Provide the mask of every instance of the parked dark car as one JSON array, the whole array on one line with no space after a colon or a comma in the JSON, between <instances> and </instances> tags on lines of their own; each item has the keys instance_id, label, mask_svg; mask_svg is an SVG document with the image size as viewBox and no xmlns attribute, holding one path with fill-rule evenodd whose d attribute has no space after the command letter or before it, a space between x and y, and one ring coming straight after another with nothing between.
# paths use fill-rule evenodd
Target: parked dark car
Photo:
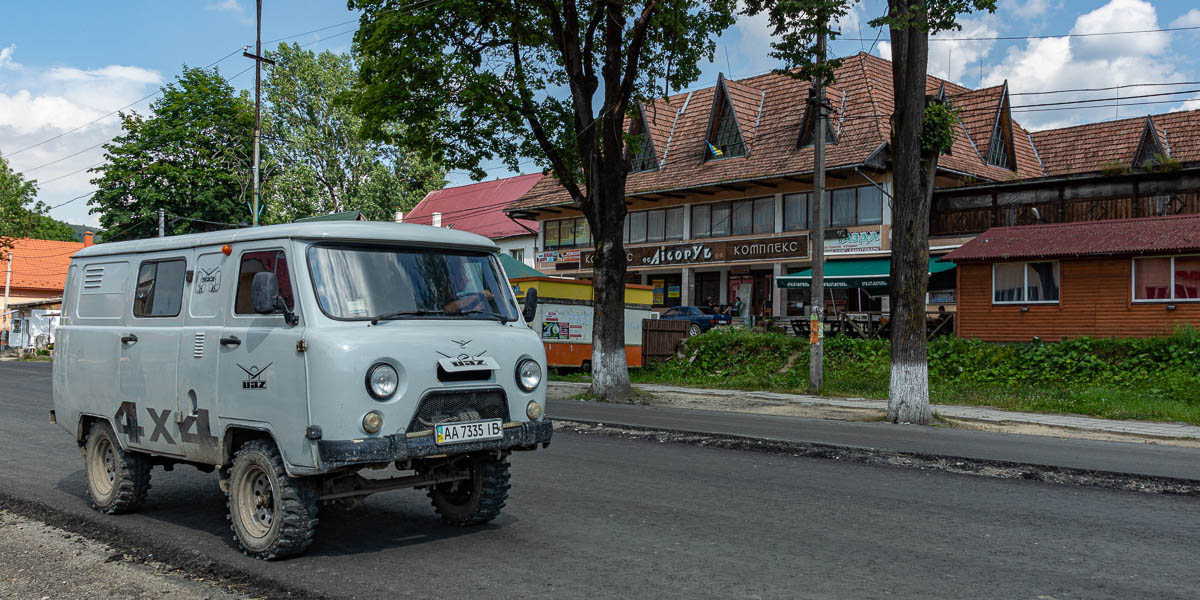
<instances>
[{"instance_id":1,"label":"parked dark car","mask_svg":"<svg viewBox=\"0 0 1200 600\"><path fill-rule=\"evenodd\" d=\"M729 325L732 321L731 315L719 313L712 308L704 306L681 306L671 308L661 314L659 318L666 320L684 320L692 322L688 330L689 336L699 335L717 325Z\"/></svg>"}]
</instances>

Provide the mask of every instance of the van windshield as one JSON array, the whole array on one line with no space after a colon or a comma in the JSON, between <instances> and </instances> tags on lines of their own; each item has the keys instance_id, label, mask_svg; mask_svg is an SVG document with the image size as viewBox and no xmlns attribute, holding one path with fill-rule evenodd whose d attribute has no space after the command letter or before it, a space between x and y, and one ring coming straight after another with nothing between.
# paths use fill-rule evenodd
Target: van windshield
<instances>
[{"instance_id":1,"label":"van windshield","mask_svg":"<svg viewBox=\"0 0 1200 600\"><path fill-rule=\"evenodd\" d=\"M470 318L517 321L517 311L497 260L488 253L452 250L438 250L380 246L314 245L307 252L316 296L322 310L337 320L375 320L413 318Z\"/></svg>"}]
</instances>

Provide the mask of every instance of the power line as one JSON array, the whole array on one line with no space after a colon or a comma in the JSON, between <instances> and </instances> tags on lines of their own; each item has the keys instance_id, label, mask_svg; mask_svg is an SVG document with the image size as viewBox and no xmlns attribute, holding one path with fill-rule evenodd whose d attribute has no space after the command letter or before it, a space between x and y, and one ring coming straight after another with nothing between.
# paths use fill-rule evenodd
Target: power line
<instances>
[{"instance_id":1,"label":"power line","mask_svg":"<svg viewBox=\"0 0 1200 600\"><path fill-rule=\"evenodd\" d=\"M1200 26L1180 27L1136 30L1113 32L1071 33L1054 35L1004 36L960 37L946 38L933 36L929 38L929 42L964 41L1017 41L1041 39L1105 36L1118 35L1130 35L1152 33L1164 33L1182 31L1200 30ZM838 41L871 41L873 38L856 38L838 37ZM885 41L890 43L890 39Z\"/></svg>"},{"instance_id":2,"label":"power line","mask_svg":"<svg viewBox=\"0 0 1200 600\"><path fill-rule=\"evenodd\" d=\"M1043 95L1076 92L1084 92L1107 91L1137 87L1152 87L1165 86L1188 85L1200 85L1200 81L1189 81L1185 82L1138 83L1098 88L1079 88L1047 91L1025 92L1010 92L1009 96Z\"/></svg>"}]
</instances>

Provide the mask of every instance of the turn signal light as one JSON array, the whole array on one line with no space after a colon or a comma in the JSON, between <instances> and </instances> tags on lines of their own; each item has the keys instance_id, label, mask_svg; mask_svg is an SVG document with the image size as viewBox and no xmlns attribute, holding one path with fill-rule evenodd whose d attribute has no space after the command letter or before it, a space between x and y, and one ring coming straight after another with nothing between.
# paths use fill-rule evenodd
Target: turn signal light
<instances>
[{"instance_id":1,"label":"turn signal light","mask_svg":"<svg viewBox=\"0 0 1200 600\"><path fill-rule=\"evenodd\" d=\"M232 246L230 244L226 244L221 247L221 252L227 256L231 254L232 250Z\"/></svg>"}]
</instances>

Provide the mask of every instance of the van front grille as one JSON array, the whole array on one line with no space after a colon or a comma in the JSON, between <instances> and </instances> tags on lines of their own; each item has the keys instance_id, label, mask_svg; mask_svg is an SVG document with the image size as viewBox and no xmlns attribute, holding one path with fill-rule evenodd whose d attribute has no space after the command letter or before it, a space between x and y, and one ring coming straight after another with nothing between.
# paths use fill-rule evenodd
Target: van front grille
<instances>
[{"instance_id":1,"label":"van front grille","mask_svg":"<svg viewBox=\"0 0 1200 600\"><path fill-rule=\"evenodd\" d=\"M483 390L442 390L429 392L421 400L417 410L408 428L409 433L431 429L436 424L446 422L457 422L499 418L508 421L508 410L506 396L502 389L487 389Z\"/></svg>"}]
</instances>

